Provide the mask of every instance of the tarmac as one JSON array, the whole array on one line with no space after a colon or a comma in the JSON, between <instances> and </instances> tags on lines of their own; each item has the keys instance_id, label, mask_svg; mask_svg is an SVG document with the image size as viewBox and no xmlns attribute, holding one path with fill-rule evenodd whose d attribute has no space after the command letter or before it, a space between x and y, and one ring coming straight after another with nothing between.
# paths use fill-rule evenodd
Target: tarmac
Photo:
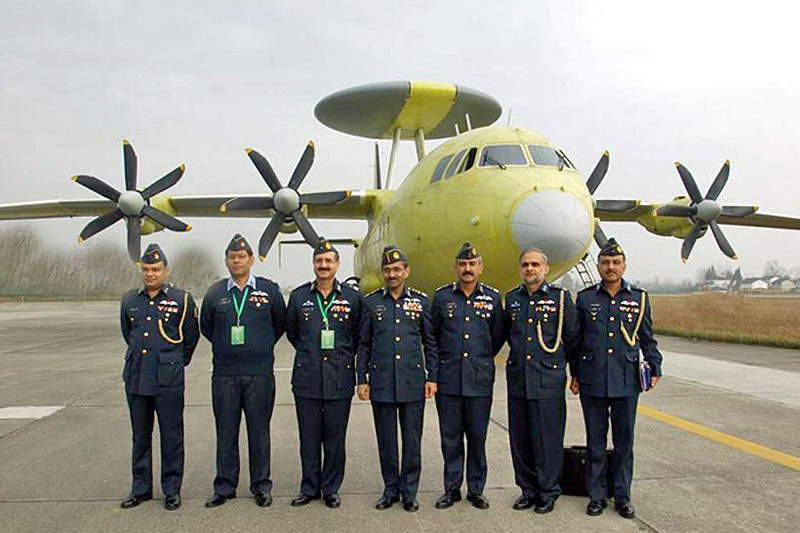
<instances>
[{"instance_id":1,"label":"tarmac","mask_svg":"<svg viewBox=\"0 0 800 533\"><path fill-rule=\"evenodd\" d=\"M586 498L562 496L548 516L510 508L519 491L514 482L508 442L504 371L499 363L487 448L489 469L486 493L492 505L488 511L477 510L465 502L443 511L432 506L442 491L442 463L435 405L430 401L426 406L419 513L406 513L400 505L385 511L373 510L382 489L370 404L355 399L348 430L348 458L340 508L332 511L319 502L293 509L288 502L299 492L300 470L296 416L289 382L293 353L285 339L278 344L276 362L277 396L272 425L272 469L274 504L265 510L256 506L250 494L244 426L241 433L242 470L238 498L212 510L202 506L211 493L214 474L215 436L210 400L211 346L203 339L187 372L185 420L186 463L181 510L165 512L159 488L154 500L127 511L118 507L130 488L130 428L121 375L124 347L119 331L118 303L0 303L0 531L184 531L201 532L273 530L333 533L352 530L409 532L492 531L647 531L670 532L719 531L799 531L800 515L800 351L660 338L665 376L656 389L641 396L635 448L635 465L632 496L637 518L625 521L609 508L600 518L585 515ZM568 415L566 445L585 442L579 399L567 393ZM154 434L154 479L159 479L158 436Z\"/></svg>"}]
</instances>

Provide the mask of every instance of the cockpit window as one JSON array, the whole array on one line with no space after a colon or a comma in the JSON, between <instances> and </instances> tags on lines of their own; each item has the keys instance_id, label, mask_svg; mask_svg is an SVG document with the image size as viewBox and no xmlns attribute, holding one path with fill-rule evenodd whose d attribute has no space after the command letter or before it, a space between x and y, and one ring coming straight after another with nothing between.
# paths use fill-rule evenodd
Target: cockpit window
<instances>
[{"instance_id":1,"label":"cockpit window","mask_svg":"<svg viewBox=\"0 0 800 533\"><path fill-rule=\"evenodd\" d=\"M529 149L534 162L537 165L574 168L570 161L563 152L558 151L551 147L535 145L528 145Z\"/></svg>"},{"instance_id":2,"label":"cockpit window","mask_svg":"<svg viewBox=\"0 0 800 533\"><path fill-rule=\"evenodd\" d=\"M464 156L468 149L464 149L459 152L456 155L453 159L445 175L445 179L449 178L455 174Z\"/></svg>"},{"instance_id":3,"label":"cockpit window","mask_svg":"<svg viewBox=\"0 0 800 533\"><path fill-rule=\"evenodd\" d=\"M437 165L433 174L431 181L431 183L437 182L441 179L445 169L448 163L452 157L452 154L442 158Z\"/></svg>"},{"instance_id":4,"label":"cockpit window","mask_svg":"<svg viewBox=\"0 0 800 533\"><path fill-rule=\"evenodd\" d=\"M484 147L481 154L479 165L481 167L497 166L502 168L507 165L527 165L528 163L525 157L522 147L518 145L494 145Z\"/></svg>"}]
</instances>

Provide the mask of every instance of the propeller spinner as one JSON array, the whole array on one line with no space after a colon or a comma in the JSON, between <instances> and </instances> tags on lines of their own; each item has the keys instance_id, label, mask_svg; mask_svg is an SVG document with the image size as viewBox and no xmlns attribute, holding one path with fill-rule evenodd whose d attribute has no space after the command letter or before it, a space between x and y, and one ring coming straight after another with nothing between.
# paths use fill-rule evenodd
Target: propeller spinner
<instances>
[{"instance_id":1,"label":"propeller spinner","mask_svg":"<svg viewBox=\"0 0 800 533\"><path fill-rule=\"evenodd\" d=\"M151 206L149 202L150 198L165 191L176 184L185 172L185 165L181 165L141 191L137 190L137 157L133 147L128 140L123 140L123 152L125 189L122 193L96 177L84 175L72 176L73 180L116 204L115 208L89 222L82 231L78 240L82 242L124 218L127 226L127 247L130 258L137 263L141 258L141 221L144 216L157 224L174 231L187 232L192 227L169 215Z\"/></svg>"},{"instance_id":2,"label":"propeller spinner","mask_svg":"<svg viewBox=\"0 0 800 533\"><path fill-rule=\"evenodd\" d=\"M738 218L750 216L757 211L758 206L723 206L718 203L717 199L727 182L730 172L730 162L726 160L703 198L691 172L679 162L675 163L677 170L692 203L688 206L676 205L665 205L658 208L656 214L660 216L669 216L690 218L694 221L690 232L683 242L681 249L681 258L683 262L687 261L698 238L710 228L719 247L724 254L733 259L738 259L736 254L716 221L720 215Z\"/></svg>"},{"instance_id":3,"label":"propeller spinner","mask_svg":"<svg viewBox=\"0 0 800 533\"><path fill-rule=\"evenodd\" d=\"M274 209L274 214L259 240L258 248L260 260L264 260L284 223L294 222L302 235L306 243L313 247L319 242L319 236L302 210L302 205L333 205L345 199L348 195L343 192L298 193L298 189L307 175L314 160L315 150L313 141L309 141L295 168L287 186L283 186L266 158L254 149L246 149L247 154L257 169L262 178L273 193L273 197L247 197L235 198L227 202L220 208L222 212Z\"/></svg>"}]
</instances>

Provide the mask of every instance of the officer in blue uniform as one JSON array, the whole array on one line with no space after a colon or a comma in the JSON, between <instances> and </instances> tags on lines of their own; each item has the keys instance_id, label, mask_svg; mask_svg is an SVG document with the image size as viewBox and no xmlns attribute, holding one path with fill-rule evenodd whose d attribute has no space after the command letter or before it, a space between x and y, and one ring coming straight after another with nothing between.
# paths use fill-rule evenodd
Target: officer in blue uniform
<instances>
[{"instance_id":1,"label":"officer in blue uniform","mask_svg":"<svg viewBox=\"0 0 800 533\"><path fill-rule=\"evenodd\" d=\"M216 457L216 473L213 497L206 502L206 507L216 507L235 497L239 479L239 431L243 411L246 418L250 477L250 490L258 506L266 507L272 504L270 470L271 448L270 427L275 395L274 362L274 346L284 333L285 303L278 285L269 279L254 276L251 272L254 261L253 250L244 237L236 233L225 250L225 262L230 276L212 284L203 300L201 314L201 331L212 344L213 359L212 398L217 440Z\"/></svg>"},{"instance_id":2,"label":"officer in blue uniform","mask_svg":"<svg viewBox=\"0 0 800 533\"><path fill-rule=\"evenodd\" d=\"M431 313L439 356L436 399L444 464L444 493L436 502L436 509L448 508L461 499L461 487L464 475L464 440L466 436L467 449L466 460L467 498L476 508L487 509L490 503L483 493L486 481L487 467L485 444L491 407L495 369L494 358L505 341L503 312L500 294L497 290L478 281L483 269L482 257L470 243L464 243L456 256L454 268L459 281L438 288L431 304Z\"/></svg>"},{"instance_id":3,"label":"officer in blue uniform","mask_svg":"<svg viewBox=\"0 0 800 533\"><path fill-rule=\"evenodd\" d=\"M561 491L559 483L563 462L563 446L566 418L565 392L567 381L567 361L579 339L574 306L569 293L564 289L548 283L545 278L549 271L548 258L540 249L529 248L520 255L519 261L522 284L507 294L505 300L505 313L510 351L506 366L508 394L509 437L516 483L523 492L512 507L518 510L534 507L535 513L544 514L551 512Z\"/></svg>"},{"instance_id":4,"label":"officer in blue uniform","mask_svg":"<svg viewBox=\"0 0 800 533\"><path fill-rule=\"evenodd\" d=\"M582 340L571 368L572 379L570 387L574 394L580 394L586 429L589 458L586 475L587 492L590 498L586 513L592 516L600 515L605 507L608 490L606 483L606 446L610 416L615 454L612 466L614 500L617 511L623 518L634 518L635 512L630 500L630 488L633 471L633 444L635 417L639 394L642 390L639 380L639 351L651 369L650 388L655 386L661 375L662 357L653 334L650 312L650 303L645 290L629 284L623 277L626 267L626 258L621 246L612 238L598 254L598 271L602 280L599 284L583 290L578 294L576 307Z\"/></svg>"},{"instance_id":5,"label":"officer in blue uniform","mask_svg":"<svg viewBox=\"0 0 800 533\"><path fill-rule=\"evenodd\" d=\"M338 493L344 476L346 456L345 447L347 425L356 382L355 357L358 347L362 297L357 291L339 282L335 277L340 265L339 253L329 241L321 239L313 253L314 280L297 287L290 295L287 317L287 336L296 351L293 367L292 383L299 429L302 478L299 495L291 502L291 506L302 506L322 497L327 508L338 508L342 502Z\"/></svg>"},{"instance_id":6,"label":"officer in blue uniform","mask_svg":"<svg viewBox=\"0 0 800 533\"><path fill-rule=\"evenodd\" d=\"M165 284L169 272L167 257L157 243L146 248L140 262L144 288L126 293L121 300L120 318L122 334L127 346L123 375L132 428L132 466L133 480L131 493L120 505L126 510L152 498L152 470L151 451L154 414L158 417L161 446L161 484L167 510L177 510L181 504L180 495L184 464L184 436L183 419L184 397L184 367L189 364L199 339L196 304L189 293Z\"/></svg>"},{"instance_id":7,"label":"officer in blue uniform","mask_svg":"<svg viewBox=\"0 0 800 533\"><path fill-rule=\"evenodd\" d=\"M381 469L385 487L383 494L374 507L379 510L387 509L402 498L405 511L414 512L420 507L416 498L421 469L421 441L423 426L425 399L436 394L437 350L428 304L427 295L406 285L410 270L408 260L401 250L394 246L384 247L382 258L382 272L386 286L365 296L362 317L357 369L358 382L357 393L361 400L371 400L376 431ZM398 420L402 435L402 464L398 468Z\"/></svg>"}]
</instances>

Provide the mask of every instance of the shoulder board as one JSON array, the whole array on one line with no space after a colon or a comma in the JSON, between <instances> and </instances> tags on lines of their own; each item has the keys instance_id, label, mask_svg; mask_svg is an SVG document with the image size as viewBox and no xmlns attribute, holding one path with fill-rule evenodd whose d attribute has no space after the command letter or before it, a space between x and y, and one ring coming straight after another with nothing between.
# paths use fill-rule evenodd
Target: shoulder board
<instances>
[{"instance_id":1,"label":"shoulder board","mask_svg":"<svg viewBox=\"0 0 800 533\"><path fill-rule=\"evenodd\" d=\"M409 287L410 292L414 294L419 295L425 298L427 298L427 294L422 291L416 289L412 287Z\"/></svg>"},{"instance_id":2,"label":"shoulder board","mask_svg":"<svg viewBox=\"0 0 800 533\"><path fill-rule=\"evenodd\" d=\"M304 283L303 284L296 287L292 292L296 292L302 289L306 289L310 287L313 284L311 283L313 282L309 281Z\"/></svg>"},{"instance_id":3,"label":"shoulder board","mask_svg":"<svg viewBox=\"0 0 800 533\"><path fill-rule=\"evenodd\" d=\"M629 288L632 290L637 290L641 292L646 292L646 289L633 285L629 285Z\"/></svg>"},{"instance_id":4,"label":"shoulder board","mask_svg":"<svg viewBox=\"0 0 800 533\"><path fill-rule=\"evenodd\" d=\"M578 294L591 290L596 290L599 284L594 284L594 285L587 287L578 292L580 293Z\"/></svg>"},{"instance_id":5,"label":"shoulder board","mask_svg":"<svg viewBox=\"0 0 800 533\"><path fill-rule=\"evenodd\" d=\"M556 290L561 291L566 291L566 289L559 285L553 284L549 284L549 287Z\"/></svg>"},{"instance_id":6,"label":"shoulder board","mask_svg":"<svg viewBox=\"0 0 800 533\"><path fill-rule=\"evenodd\" d=\"M500 294L500 291L497 289L493 287L486 284L482 283L482 286L486 289L488 289L498 294Z\"/></svg>"},{"instance_id":7,"label":"shoulder board","mask_svg":"<svg viewBox=\"0 0 800 533\"><path fill-rule=\"evenodd\" d=\"M436 289L436 292L440 291L447 288L451 288L452 290L453 284L452 282L441 286Z\"/></svg>"},{"instance_id":8,"label":"shoulder board","mask_svg":"<svg viewBox=\"0 0 800 533\"><path fill-rule=\"evenodd\" d=\"M139 289L131 289L127 291L127 292L123 294L122 298L123 300L129 298L134 297L139 291Z\"/></svg>"},{"instance_id":9,"label":"shoulder board","mask_svg":"<svg viewBox=\"0 0 800 533\"><path fill-rule=\"evenodd\" d=\"M512 294L516 292L521 292L522 288L522 286L520 285L508 291L505 295L507 297Z\"/></svg>"},{"instance_id":10,"label":"shoulder board","mask_svg":"<svg viewBox=\"0 0 800 533\"><path fill-rule=\"evenodd\" d=\"M382 291L382 288L378 288L364 295L365 299L367 297L373 296L372 295Z\"/></svg>"}]
</instances>

